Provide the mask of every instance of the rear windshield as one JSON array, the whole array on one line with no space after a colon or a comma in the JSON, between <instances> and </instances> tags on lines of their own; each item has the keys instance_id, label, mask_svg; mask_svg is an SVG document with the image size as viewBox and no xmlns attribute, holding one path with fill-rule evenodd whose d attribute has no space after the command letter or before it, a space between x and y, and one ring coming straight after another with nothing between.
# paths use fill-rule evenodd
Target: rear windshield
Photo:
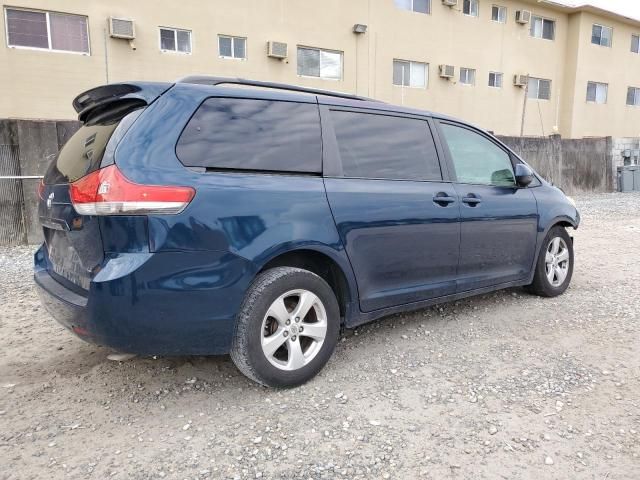
<instances>
[{"instance_id":1,"label":"rear windshield","mask_svg":"<svg viewBox=\"0 0 640 480\"><path fill-rule=\"evenodd\" d=\"M83 125L65 144L49 167L44 178L45 184L54 184L71 183L100 168L109 141L118 128L117 136L120 138L141 112L141 109L131 112L130 108L127 112L122 112L109 116L102 116L98 120Z\"/></svg>"},{"instance_id":2,"label":"rear windshield","mask_svg":"<svg viewBox=\"0 0 640 480\"><path fill-rule=\"evenodd\" d=\"M210 98L201 105L186 126L177 144L176 152L181 162L187 167L203 167L213 169L251 170L280 172L321 173L321 138L319 112L316 104L250 99L220 98Z\"/></svg>"}]
</instances>

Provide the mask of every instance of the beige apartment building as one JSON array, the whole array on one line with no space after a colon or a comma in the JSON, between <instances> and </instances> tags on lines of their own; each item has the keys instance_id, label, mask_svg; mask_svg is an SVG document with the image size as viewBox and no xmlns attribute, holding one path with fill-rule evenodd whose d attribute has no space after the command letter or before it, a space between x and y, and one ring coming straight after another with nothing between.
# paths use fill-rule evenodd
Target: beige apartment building
<instances>
[{"instance_id":1,"label":"beige apartment building","mask_svg":"<svg viewBox=\"0 0 640 480\"><path fill-rule=\"evenodd\" d=\"M543 136L558 132L564 137L606 136L640 136L640 21L588 6L571 8L544 0L188 0L183 2L151 0L6 0L1 17L0 67L0 118L73 119L75 115L70 102L77 93L102 83L132 80L171 81L190 74L241 77L347 92L460 117L498 134Z\"/></svg>"}]
</instances>

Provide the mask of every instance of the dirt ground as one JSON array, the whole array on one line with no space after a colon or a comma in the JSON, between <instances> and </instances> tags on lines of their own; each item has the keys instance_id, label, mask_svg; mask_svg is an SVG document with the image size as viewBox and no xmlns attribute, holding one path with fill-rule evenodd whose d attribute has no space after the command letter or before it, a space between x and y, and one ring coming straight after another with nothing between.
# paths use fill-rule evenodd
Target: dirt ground
<instances>
[{"instance_id":1,"label":"dirt ground","mask_svg":"<svg viewBox=\"0 0 640 480\"><path fill-rule=\"evenodd\" d=\"M280 391L264 389L245 379L227 357L137 358L120 363L107 360L112 351L84 343L56 324L38 304L31 278L31 248L0 248L0 479L112 478L116 479L293 478L494 479L640 479L640 195L611 194L577 198L584 222L576 234L576 267L572 286L563 297L544 300L514 289L386 319L345 333L331 362L317 378L301 388Z\"/></svg>"}]
</instances>

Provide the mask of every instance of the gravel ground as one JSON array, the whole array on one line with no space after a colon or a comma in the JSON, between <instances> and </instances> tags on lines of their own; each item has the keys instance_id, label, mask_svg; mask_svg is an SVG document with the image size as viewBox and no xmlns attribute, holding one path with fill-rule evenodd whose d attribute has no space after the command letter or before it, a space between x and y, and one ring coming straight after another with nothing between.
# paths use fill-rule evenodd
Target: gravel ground
<instances>
[{"instance_id":1,"label":"gravel ground","mask_svg":"<svg viewBox=\"0 0 640 480\"><path fill-rule=\"evenodd\" d=\"M640 257L640 195L611 194L577 198L583 215L583 225L576 233L576 268L572 286L563 297L544 300L514 289L385 319L344 334L333 359L318 377L301 388L277 391L256 386L239 374L228 357L137 358L124 362L108 361L110 350L83 343L55 323L39 305L31 279L31 248L0 248L0 479L114 478L119 479L287 478L566 479L640 479Z\"/></svg>"}]
</instances>

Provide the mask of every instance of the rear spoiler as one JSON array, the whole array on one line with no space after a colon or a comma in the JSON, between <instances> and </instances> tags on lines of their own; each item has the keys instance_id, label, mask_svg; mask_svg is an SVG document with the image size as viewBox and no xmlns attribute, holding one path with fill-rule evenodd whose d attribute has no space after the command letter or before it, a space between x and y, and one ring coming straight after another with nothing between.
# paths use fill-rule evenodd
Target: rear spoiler
<instances>
[{"instance_id":1,"label":"rear spoiler","mask_svg":"<svg viewBox=\"0 0 640 480\"><path fill-rule=\"evenodd\" d=\"M86 91L77 96L72 103L73 107L78 114L78 118L81 122L85 122L95 112L103 111L108 107L113 104L121 103L141 106L148 105L169 89L173 84L169 83L149 82L137 82L133 83L117 83L100 86Z\"/></svg>"}]
</instances>

